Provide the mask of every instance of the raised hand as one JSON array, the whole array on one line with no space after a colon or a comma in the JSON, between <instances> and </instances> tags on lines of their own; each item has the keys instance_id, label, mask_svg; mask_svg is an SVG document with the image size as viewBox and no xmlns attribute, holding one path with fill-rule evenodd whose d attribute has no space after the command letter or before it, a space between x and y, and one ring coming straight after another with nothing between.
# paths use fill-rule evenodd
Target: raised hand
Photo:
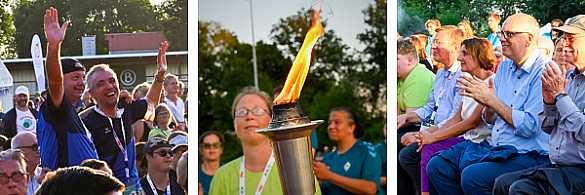
<instances>
[{"instance_id":1,"label":"raised hand","mask_svg":"<svg viewBox=\"0 0 585 195\"><path fill-rule=\"evenodd\" d=\"M490 78L489 83L489 87L485 82L480 79L476 77L472 77L465 75L461 75L461 78L458 78L457 81L464 85L456 85L457 88L464 90L464 92L459 92L460 95L466 96L472 98L482 105L487 106L487 101L497 98L495 95L493 83L493 78Z\"/></svg>"},{"instance_id":2,"label":"raised hand","mask_svg":"<svg viewBox=\"0 0 585 195\"><path fill-rule=\"evenodd\" d=\"M554 98L558 95L565 92L565 87L568 81L565 77L567 71L564 66L560 66L560 69L554 62L550 61L549 63L545 64L546 70L543 70L542 74L540 75L542 83L542 90L544 101L549 104L554 102Z\"/></svg>"},{"instance_id":3,"label":"raised hand","mask_svg":"<svg viewBox=\"0 0 585 195\"><path fill-rule=\"evenodd\" d=\"M57 44L61 43L64 39L65 33L67 28L68 22L64 22L62 26L61 27L59 26L57 10L52 7L50 9L46 10L46 14L44 17L44 21L45 33L47 40L50 44Z\"/></svg>"},{"instance_id":4,"label":"raised hand","mask_svg":"<svg viewBox=\"0 0 585 195\"><path fill-rule=\"evenodd\" d=\"M167 70L167 66L166 53L168 46L168 42L166 41L162 43L161 44L161 48L160 46L159 51L157 59L157 68L158 66L157 78L164 78L165 74Z\"/></svg>"}]
</instances>

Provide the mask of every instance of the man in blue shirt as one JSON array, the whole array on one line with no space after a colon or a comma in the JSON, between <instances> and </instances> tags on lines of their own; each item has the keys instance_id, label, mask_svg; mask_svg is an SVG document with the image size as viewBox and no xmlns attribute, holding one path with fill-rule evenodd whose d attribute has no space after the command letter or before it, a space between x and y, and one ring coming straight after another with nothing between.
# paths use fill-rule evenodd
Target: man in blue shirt
<instances>
[{"instance_id":1,"label":"man in blue shirt","mask_svg":"<svg viewBox=\"0 0 585 195\"><path fill-rule=\"evenodd\" d=\"M72 59L66 59L60 60L60 47L65 35L66 28L68 23L66 22L60 27L56 9L50 8L44 17L45 34L48 42L47 47L46 71L48 82L48 92L47 99L41 106L37 126L37 136L41 160L43 167L47 167L53 170L62 167L66 167L79 165L83 160L90 159L97 159L97 155L92 140L74 109L74 103L79 100L85 88L85 68L79 61Z\"/></svg>"},{"instance_id":2,"label":"man in blue shirt","mask_svg":"<svg viewBox=\"0 0 585 195\"><path fill-rule=\"evenodd\" d=\"M404 124L409 123L434 122L433 126L423 131L433 133L445 124L450 119L454 116L458 109L462 99L462 95L459 95L460 89L454 88L457 82L456 79L460 77L461 73L460 62L456 60L460 52L460 46L464 38L463 32L453 25L447 25L436 30L437 34L433 42L433 56L436 61L445 64L444 68L438 71L426 105L412 112L408 112L397 117L398 129L400 129ZM420 147L415 141L415 137L419 132L409 132L402 136L401 141L406 147L401 150L399 154L399 160L401 165L404 169L412 178L418 191L420 190L421 175L420 174L420 153L415 151Z\"/></svg>"},{"instance_id":3,"label":"man in blue shirt","mask_svg":"<svg viewBox=\"0 0 585 195\"><path fill-rule=\"evenodd\" d=\"M509 17L504 24L500 37L503 52L508 58L501 63L495 78L491 80L489 86L479 79L463 76L464 79L458 79L463 85L456 86L465 91L460 94L473 98L479 103L486 106L483 113L484 120L492 129L492 143L485 141L479 144L467 141L459 143L447 150L439 152L427 165L427 171L431 185L431 191L435 194L491 194L495 178L505 173L521 170L548 162L548 142L549 136L541 130L537 115L542 109L542 97L540 76L545 64L551 61L541 54L537 48L538 28L538 23L532 16L520 13Z\"/></svg>"},{"instance_id":4,"label":"man in blue shirt","mask_svg":"<svg viewBox=\"0 0 585 195\"><path fill-rule=\"evenodd\" d=\"M542 126L542 130L551 136L549 146L551 163L548 163L521 171L505 174L497 178L494 187L494 194L551 194L583 194L585 187L585 151L581 148L585 142L585 133L581 130L585 124L585 116L584 112L585 106L585 74L585 51L584 45L585 41L585 15L578 15L568 20L567 26L553 29L563 31L565 39L564 47L568 54L565 58L567 62L578 67L567 71L563 66L559 68L547 65L541 77L544 106L543 110L539 115L539 121Z\"/></svg>"},{"instance_id":5,"label":"man in blue shirt","mask_svg":"<svg viewBox=\"0 0 585 195\"><path fill-rule=\"evenodd\" d=\"M164 41L159 49L159 53L157 59L158 71L145 99L139 99L129 103L125 101L118 102L120 93L116 73L105 64L96 65L91 68L87 76L87 80L91 97L96 101L96 106L82 119L93 136L99 157L108 163L112 169L113 175L126 185L126 189L124 194L129 194L135 191L139 191L143 186L139 186L139 181L138 174L135 162L136 158L134 135L132 124L141 119L144 119L148 109L153 113L153 108L157 106L162 88L164 76L167 69L165 53L169 45Z\"/></svg>"},{"instance_id":6,"label":"man in blue shirt","mask_svg":"<svg viewBox=\"0 0 585 195\"><path fill-rule=\"evenodd\" d=\"M493 48L495 48L499 46L501 46L501 44L500 40L497 35L496 32L500 30L500 27L499 27L501 19L500 15L496 14L498 13L493 13L488 16L488 25L490 29L491 29L493 33L490 34L487 39L492 44Z\"/></svg>"}]
</instances>

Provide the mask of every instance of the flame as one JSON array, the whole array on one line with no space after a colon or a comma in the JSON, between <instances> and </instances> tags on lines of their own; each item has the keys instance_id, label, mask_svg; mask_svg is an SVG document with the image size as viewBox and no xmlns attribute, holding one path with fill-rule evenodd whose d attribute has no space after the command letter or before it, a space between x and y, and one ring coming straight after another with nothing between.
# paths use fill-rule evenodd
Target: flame
<instances>
[{"instance_id":1,"label":"flame","mask_svg":"<svg viewBox=\"0 0 585 195\"><path fill-rule=\"evenodd\" d=\"M289 73L282 91L279 96L272 102L276 104L282 102L298 100L301 90L303 86L310 67L311 53L312 50L319 37L323 35L324 31L323 26L320 19L320 5L319 3L318 10L313 12L313 21L311 27L307 33L302 46L298 54L297 55Z\"/></svg>"}]
</instances>

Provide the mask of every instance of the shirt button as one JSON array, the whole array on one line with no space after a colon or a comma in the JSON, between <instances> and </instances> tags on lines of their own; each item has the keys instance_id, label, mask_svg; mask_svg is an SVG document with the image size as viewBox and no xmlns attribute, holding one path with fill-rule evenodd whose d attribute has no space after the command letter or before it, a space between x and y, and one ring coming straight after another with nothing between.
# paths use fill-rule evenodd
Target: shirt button
<instances>
[{"instance_id":1,"label":"shirt button","mask_svg":"<svg viewBox=\"0 0 585 195\"><path fill-rule=\"evenodd\" d=\"M556 147L556 151L557 150L560 148Z\"/></svg>"},{"instance_id":2,"label":"shirt button","mask_svg":"<svg viewBox=\"0 0 585 195\"><path fill-rule=\"evenodd\" d=\"M499 132L499 128L498 130L495 131Z\"/></svg>"},{"instance_id":3,"label":"shirt button","mask_svg":"<svg viewBox=\"0 0 585 195\"><path fill-rule=\"evenodd\" d=\"M512 103L510 107L513 107Z\"/></svg>"},{"instance_id":4,"label":"shirt button","mask_svg":"<svg viewBox=\"0 0 585 195\"><path fill-rule=\"evenodd\" d=\"M519 79L521 79L520 75L518 78Z\"/></svg>"},{"instance_id":5,"label":"shirt button","mask_svg":"<svg viewBox=\"0 0 585 195\"><path fill-rule=\"evenodd\" d=\"M515 93L517 93L516 89L514 92Z\"/></svg>"},{"instance_id":6,"label":"shirt button","mask_svg":"<svg viewBox=\"0 0 585 195\"><path fill-rule=\"evenodd\" d=\"M498 146L499 146L499 143L495 144Z\"/></svg>"}]
</instances>

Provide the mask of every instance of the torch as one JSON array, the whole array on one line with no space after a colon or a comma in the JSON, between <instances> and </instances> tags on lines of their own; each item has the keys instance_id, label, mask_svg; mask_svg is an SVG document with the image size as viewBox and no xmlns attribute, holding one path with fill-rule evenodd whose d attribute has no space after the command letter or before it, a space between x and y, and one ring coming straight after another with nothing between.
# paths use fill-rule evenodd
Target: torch
<instances>
[{"instance_id":1,"label":"torch","mask_svg":"<svg viewBox=\"0 0 585 195\"><path fill-rule=\"evenodd\" d=\"M299 194L314 194L316 191L313 164L313 157L311 149L311 141L309 138L312 133L319 125L323 123L323 120L310 121L308 117L304 116L299 103L295 101L299 96L307 74L309 69L311 55L311 51L320 36L324 34L323 26L320 20L320 1L317 10L313 12L313 19L312 26L308 32L301 48L295 59L281 93L274 101L272 122L270 122L267 128L254 131L266 136L271 140L278 168L281 183L284 195Z\"/></svg>"}]
</instances>

